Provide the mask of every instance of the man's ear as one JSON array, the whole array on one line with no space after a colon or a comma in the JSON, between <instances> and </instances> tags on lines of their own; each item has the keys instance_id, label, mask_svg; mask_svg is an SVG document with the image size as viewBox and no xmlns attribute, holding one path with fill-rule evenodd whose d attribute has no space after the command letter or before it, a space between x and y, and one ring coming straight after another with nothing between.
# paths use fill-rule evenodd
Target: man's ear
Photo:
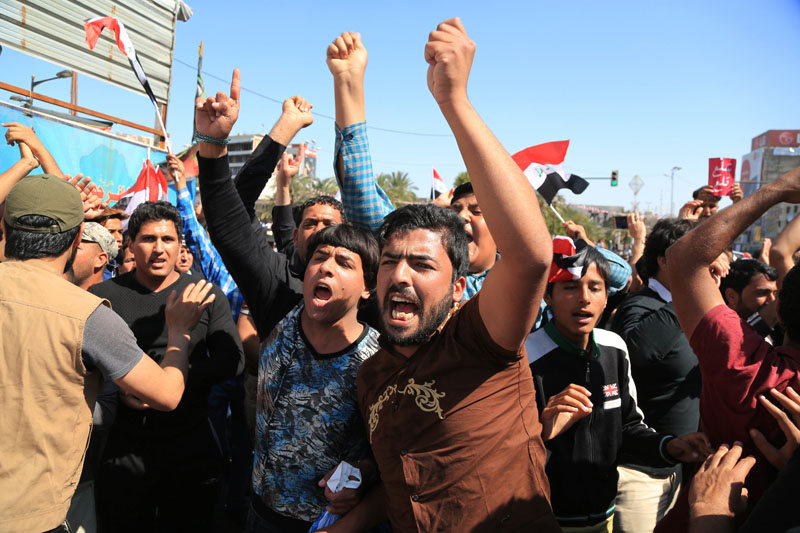
<instances>
[{"instance_id":1,"label":"man's ear","mask_svg":"<svg viewBox=\"0 0 800 533\"><path fill-rule=\"evenodd\" d=\"M106 251L102 251L95 256L93 268L96 272L104 269L109 259L109 255Z\"/></svg>"},{"instance_id":2,"label":"man's ear","mask_svg":"<svg viewBox=\"0 0 800 533\"><path fill-rule=\"evenodd\" d=\"M666 258L665 256L658 256L657 259L657 263L660 271L662 271L666 273L667 269L667 265Z\"/></svg>"},{"instance_id":3,"label":"man's ear","mask_svg":"<svg viewBox=\"0 0 800 533\"><path fill-rule=\"evenodd\" d=\"M293 236L292 238L296 249L297 247L298 231L298 227L293 230Z\"/></svg>"},{"instance_id":4,"label":"man's ear","mask_svg":"<svg viewBox=\"0 0 800 533\"><path fill-rule=\"evenodd\" d=\"M739 295L733 288L729 287L724 290L724 300L728 306L734 309L738 306Z\"/></svg>"},{"instance_id":5,"label":"man's ear","mask_svg":"<svg viewBox=\"0 0 800 533\"><path fill-rule=\"evenodd\" d=\"M466 287L466 278L462 276L454 281L453 286L453 303L457 303L461 301Z\"/></svg>"}]
</instances>

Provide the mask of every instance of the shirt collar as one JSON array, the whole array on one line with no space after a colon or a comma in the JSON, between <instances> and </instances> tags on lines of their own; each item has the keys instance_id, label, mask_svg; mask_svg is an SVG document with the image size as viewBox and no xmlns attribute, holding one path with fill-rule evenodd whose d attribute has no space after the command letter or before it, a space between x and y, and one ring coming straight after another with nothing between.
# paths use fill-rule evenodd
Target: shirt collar
<instances>
[{"instance_id":1,"label":"shirt collar","mask_svg":"<svg viewBox=\"0 0 800 533\"><path fill-rule=\"evenodd\" d=\"M544 328L549 337L562 349L567 352L583 359L595 359L599 354L599 350L594 338L594 332L590 332L589 345L587 351L578 346L568 339L558 330L553 321L550 321L545 324Z\"/></svg>"},{"instance_id":2,"label":"shirt collar","mask_svg":"<svg viewBox=\"0 0 800 533\"><path fill-rule=\"evenodd\" d=\"M672 302L672 298L671 293L664 285L654 278L650 278L648 282L648 287L657 293L664 301L668 303Z\"/></svg>"}]
</instances>

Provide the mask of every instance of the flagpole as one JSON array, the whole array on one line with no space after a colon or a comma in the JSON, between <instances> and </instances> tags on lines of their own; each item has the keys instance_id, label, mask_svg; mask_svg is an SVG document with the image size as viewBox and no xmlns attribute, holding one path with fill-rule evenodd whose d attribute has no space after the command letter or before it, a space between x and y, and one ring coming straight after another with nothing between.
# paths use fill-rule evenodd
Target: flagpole
<instances>
[{"instance_id":1,"label":"flagpole","mask_svg":"<svg viewBox=\"0 0 800 533\"><path fill-rule=\"evenodd\" d=\"M550 208L553 212L558 218L561 222L563 225L565 222L565 221L563 217L560 214L552 205L553 204L548 204Z\"/></svg>"}]
</instances>

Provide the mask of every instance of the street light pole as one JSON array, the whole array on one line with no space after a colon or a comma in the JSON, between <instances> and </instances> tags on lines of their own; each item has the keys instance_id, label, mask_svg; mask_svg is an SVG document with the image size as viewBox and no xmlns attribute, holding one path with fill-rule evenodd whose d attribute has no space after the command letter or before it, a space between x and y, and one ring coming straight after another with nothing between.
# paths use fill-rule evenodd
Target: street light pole
<instances>
[{"instance_id":1,"label":"street light pole","mask_svg":"<svg viewBox=\"0 0 800 533\"><path fill-rule=\"evenodd\" d=\"M62 70L56 74L56 76L39 81L35 81L35 77L33 74L31 77L31 82L29 94L29 107L32 111L33 107L33 91L36 86L46 82L51 81L56 79L69 78L73 78L73 72L68 70Z\"/></svg>"},{"instance_id":2,"label":"street light pole","mask_svg":"<svg viewBox=\"0 0 800 533\"><path fill-rule=\"evenodd\" d=\"M673 216L675 212L674 207L674 175L676 171L680 171L681 167L674 166L670 172L671 187L670 200L670 216Z\"/></svg>"}]
</instances>

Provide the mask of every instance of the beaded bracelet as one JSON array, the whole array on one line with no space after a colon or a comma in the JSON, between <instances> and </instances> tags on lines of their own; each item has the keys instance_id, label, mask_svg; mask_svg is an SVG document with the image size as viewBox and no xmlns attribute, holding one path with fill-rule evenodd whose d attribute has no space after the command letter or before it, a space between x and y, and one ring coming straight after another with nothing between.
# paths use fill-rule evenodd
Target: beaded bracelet
<instances>
[{"instance_id":1,"label":"beaded bracelet","mask_svg":"<svg viewBox=\"0 0 800 533\"><path fill-rule=\"evenodd\" d=\"M194 129L194 138L199 141L210 144L219 145L226 145L230 143L230 138L218 138L205 135Z\"/></svg>"}]
</instances>

